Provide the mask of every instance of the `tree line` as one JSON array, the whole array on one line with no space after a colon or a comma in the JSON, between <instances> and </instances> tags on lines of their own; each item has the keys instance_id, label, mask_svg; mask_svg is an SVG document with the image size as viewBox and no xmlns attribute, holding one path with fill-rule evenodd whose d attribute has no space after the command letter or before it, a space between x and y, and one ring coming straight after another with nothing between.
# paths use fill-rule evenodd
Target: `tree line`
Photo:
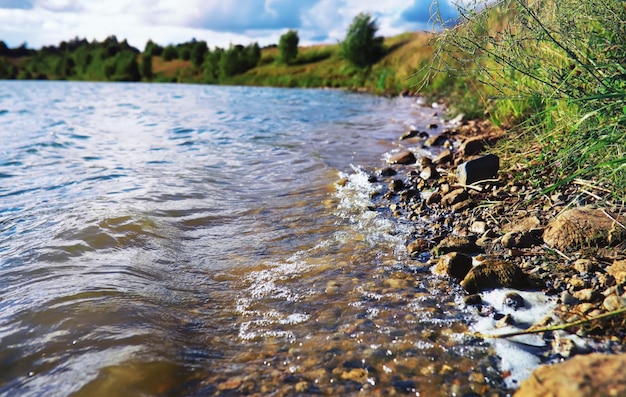
<instances>
[{"instance_id":1,"label":"tree line","mask_svg":"<svg viewBox=\"0 0 626 397\"><path fill-rule=\"evenodd\" d=\"M25 44L13 49L9 48L4 42L0 40L0 79L36 79L110 81L154 81L157 77L154 64L159 58L161 63L179 60L188 62L191 67L188 73L201 76L200 80L206 83L214 83L227 82L229 78L247 71L257 66L261 60L261 47L255 42L248 45L231 45L227 48L216 47L211 50L205 41L192 40L183 44L160 46L151 40L147 42L143 51L131 46L126 40L119 41L115 36L110 36L101 42L75 38L67 42L63 41L57 46L47 46L37 50L28 49ZM364 68L376 62L383 54L382 38L375 36L378 28L375 20L368 14L359 14L354 19L347 32L345 40L341 44L341 56L357 67ZM290 30L281 36L277 46L279 55L274 62L291 66L297 61L299 40L298 31Z\"/></svg>"}]
</instances>

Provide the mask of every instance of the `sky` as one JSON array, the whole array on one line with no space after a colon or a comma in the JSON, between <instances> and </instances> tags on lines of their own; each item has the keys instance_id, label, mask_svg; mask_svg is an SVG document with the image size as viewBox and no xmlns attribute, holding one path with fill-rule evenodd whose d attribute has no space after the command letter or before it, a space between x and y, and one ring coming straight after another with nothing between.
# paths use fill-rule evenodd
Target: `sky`
<instances>
[{"instance_id":1,"label":"sky","mask_svg":"<svg viewBox=\"0 0 626 397\"><path fill-rule=\"evenodd\" d=\"M430 19L431 0L0 0L0 39L13 48L25 43L28 48L36 49L76 38L101 41L114 34L119 40L127 39L132 46L142 50L149 39L161 45L185 43L193 39L206 41L211 48L216 46L227 47L231 44L246 45L256 41L262 46L278 43L280 36L290 29L297 30L301 46L322 43L336 43L342 40L351 21L359 12L366 12L376 18L379 27L378 35L389 36L409 31L432 30ZM446 20L456 15L455 8L446 0L440 0L440 10Z\"/></svg>"}]
</instances>

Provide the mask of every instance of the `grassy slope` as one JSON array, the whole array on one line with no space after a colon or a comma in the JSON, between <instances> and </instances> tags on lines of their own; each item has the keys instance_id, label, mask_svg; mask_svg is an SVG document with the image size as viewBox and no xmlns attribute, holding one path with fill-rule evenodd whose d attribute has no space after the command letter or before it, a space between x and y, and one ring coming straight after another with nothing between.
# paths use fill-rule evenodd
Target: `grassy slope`
<instances>
[{"instance_id":1,"label":"grassy slope","mask_svg":"<svg viewBox=\"0 0 626 397\"><path fill-rule=\"evenodd\" d=\"M430 59L431 49L428 43L432 35L424 32L412 32L384 39L387 54L369 69L362 70L353 67L338 55L339 45L319 45L299 48L298 58L293 65L285 65L277 63L278 52L277 48L266 48L262 50L262 58L258 66L241 75L235 76L225 82L228 84L290 87L341 87L378 93L395 94L411 88L415 83L410 77ZM157 80L165 80L196 83L202 83L202 72L192 70L189 62L177 60L164 62L159 57L153 57L153 70Z\"/></svg>"}]
</instances>

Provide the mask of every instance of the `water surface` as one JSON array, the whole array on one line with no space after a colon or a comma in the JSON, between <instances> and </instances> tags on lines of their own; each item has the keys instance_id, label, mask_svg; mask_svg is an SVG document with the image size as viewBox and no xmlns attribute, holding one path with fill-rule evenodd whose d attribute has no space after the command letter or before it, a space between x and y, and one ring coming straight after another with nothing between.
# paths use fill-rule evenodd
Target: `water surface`
<instances>
[{"instance_id":1,"label":"water surface","mask_svg":"<svg viewBox=\"0 0 626 397\"><path fill-rule=\"evenodd\" d=\"M458 309L459 293L406 257L404 246L410 227L398 225L382 211L372 211L370 197L375 193L364 172L382 165L383 154L396 147L398 137L410 124L425 125L431 122L410 99L388 99L336 91L178 85L47 82L0 82L0 387L0 395L116 396L129 395L189 396L259 394L394 394L442 395L498 387L498 372L487 348L465 340L467 314ZM488 375L484 383L474 381L478 373Z\"/></svg>"}]
</instances>

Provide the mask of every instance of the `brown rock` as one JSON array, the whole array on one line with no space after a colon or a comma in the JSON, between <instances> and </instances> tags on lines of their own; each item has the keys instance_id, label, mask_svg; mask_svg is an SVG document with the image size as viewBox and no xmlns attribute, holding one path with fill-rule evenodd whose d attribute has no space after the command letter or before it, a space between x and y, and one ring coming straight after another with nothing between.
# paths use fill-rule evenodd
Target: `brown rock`
<instances>
[{"instance_id":1,"label":"brown rock","mask_svg":"<svg viewBox=\"0 0 626 397\"><path fill-rule=\"evenodd\" d=\"M440 255L451 252L455 252L468 253L468 254L480 252L482 250L476 244L476 238L473 236L449 236L441 241L435 248L435 254Z\"/></svg>"},{"instance_id":2,"label":"brown rock","mask_svg":"<svg viewBox=\"0 0 626 397\"><path fill-rule=\"evenodd\" d=\"M617 261L614 261L614 263L606 269L607 273L614 277L617 284L620 285L626 283L626 260L621 260Z\"/></svg>"},{"instance_id":3,"label":"brown rock","mask_svg":"<svg viewBox=\"0 0 626 397\"><path fill-rule=\"evenodd\" d=\"M433 160L434 165L435 164L442 165L442 164L451 163L453 159L451 151L447 149L443 151Z\"/></svg>"},{"instance_id":4,"label":"brown rock","mask_svg":"<svg viewBox=\"0 0 626 397\"><path fill-rule=\"evenodd\" d=\"M427 250L431 248L431 244L427 240L419 238L407 244L407 252L412 256L421 252Z\"/></svg>"},{"instance_id":5,"label":"brown rock","mask_svg":"<svg viewBox=\"0 0 626 397\"><path fill-rule=\"evenodd\" d=\"M538 287L537 283L533 280L517 266L512 263L501 261L487 261L476 266L471 269L461 283L461 285L467 292L471 294L493 289L500 288L531 289L535 289Z\"/></svg>"},{"instance_id":6,"label":"brown rock","mask_svg":"<svg viewBox=\"0 0 626 397\"><path fill-rule=\"evenodd\" d=\"M387 161L390 164L413 164L417 161L415 156L411 151L405 150L391 156L389 158Z\"/></svg>"},{"instance_id":7,"label":"brown rock","mask_svg":"<svg viewBox=\"0 0 626 397\"><path fill-rule=\"evenodd\" d=\"M626 396L626 354L612 355L593 353L588 355L578 355L567 361L550 366L542 366L536 369L530 377L523 382L513 397L531 397L540 396L565 397Z\"/></svg>"},{"instance_id":8,"label":"brown rock","mask_svg":"<svg viewBox=\"0 0 626 397\"><path fill-rule=\"evenodd\" d=\"M471 156L477 154L485 149L482 137L477 137L479 138L474 138L466 140L459 148L459 152L464 156Z\"/></svg>"},{"instance_id":9,"label":"brown rock","mask_svg":"<svg viewBox=\"0 0 626 397\"><path fill-rule=\"evenodd\" d=\"M568 210L564 212L552 221L546 228L543 235L544 241L549 245L560 250L567 251L577 249L583 246L602 245L609 245L621 242L626 238L626 230L621 226L626 220L624 217L615 216L600 209L596 209L589 207L580 207Z\"/></svg>"},{"instance_id":10,"label":"brown rock","mask_svg":"<svg viewBox=\"0 0 626 397\"><path fill-rule=\"evenodd\" d=\"M441 193L437 192L433 192L425 201L427 205L439 204L441 202L442 198Z\"/></svg>"},{"instance_id":11,"label":"brown rock","mask_svg":"<svg viewBox=\"0 0 626 397\"><path fill-rule=\"evenodd\" d=\"M441 135L437 135L429 138L425 141L425 146L430 147L443 145L447 138L445 136Z\"/></svg>"},{"instance_id":12,"label":"brown rock","mask_svg":"<svg viewBox=\"0 0 626 397\"><path fill-rule=\"evenodd\" d=\"M433 270L435 274L448 276L459 281L463 279L472 267L472 259L470 256L457 252L451 252L439 258L438 262L435 266Z\"/></svg>"},{"instance_id":13,"label":"brown rock","mask_svg":"<svg viewBox=\"0 0 626 397\"><path fill-rule=\"evenodd\" d=\"M443 196L441 202L445 205L450 206L468 199L469 195L468 194L464 189L460 188L461 189L456 189L450 192Z\"/></svg>"},{"instance_id":14,"label":"brown rock","mask_svg":"<svg viewBox=\"0 0 626 397\"><path fill-rule=\"evenodd\" d=\"M541 223L539 219L535 216L527 216L527 217L508 223L502 227L503 231L508 233L509 232L526 232L535 229L539 228Z\"/></svg>"},{"instance_id":15,"label":"brown rock","mask_svg":"<svg viewBox=\"0 0 626 397\"><path fill-rule=\"evenodd\" d=\"M510 232L505 234L502 238L501 242L503 247L508 248L529 248L536 245L541 244L540 239L534 236L532 232L528 231L529 232Z\"/></svg>"}]
</instances>

